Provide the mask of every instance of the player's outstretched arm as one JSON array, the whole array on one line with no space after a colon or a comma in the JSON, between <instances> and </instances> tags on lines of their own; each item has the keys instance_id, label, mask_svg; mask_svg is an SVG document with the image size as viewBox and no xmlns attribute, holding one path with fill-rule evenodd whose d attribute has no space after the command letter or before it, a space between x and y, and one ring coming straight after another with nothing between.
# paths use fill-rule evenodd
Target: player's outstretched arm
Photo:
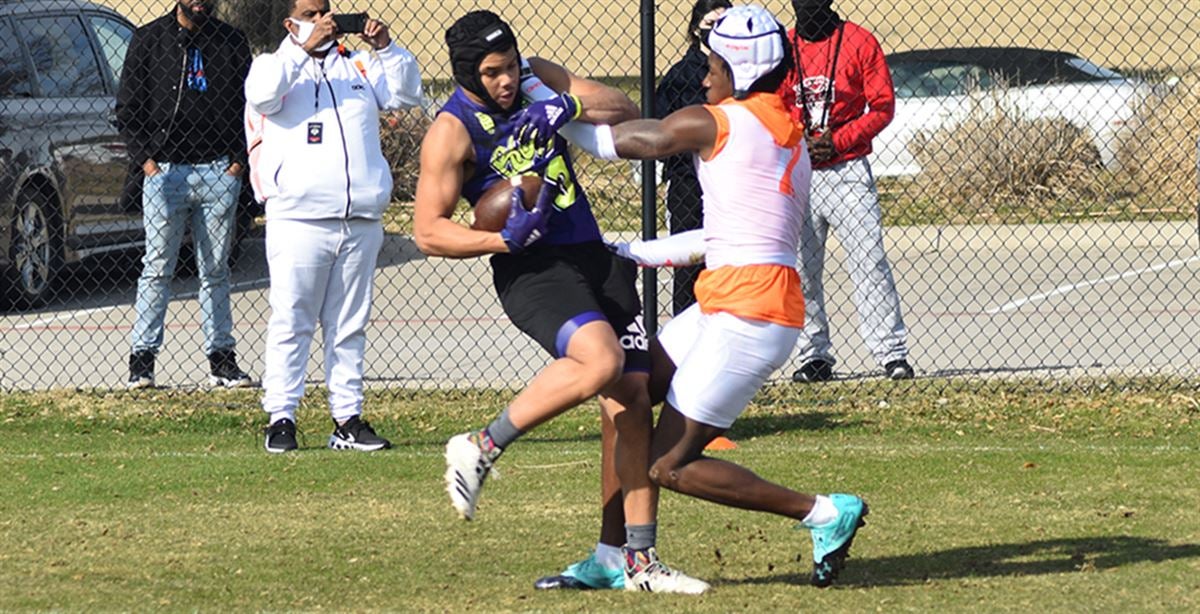
<instances>
[{"instance_id":1,"label":"player's outstretched arm","mask_svg":"<svg viewBox=\"0 0 1200 614\"><path fill-rule=\"evenodd\" d=\"M556 92L567 92L579 98L583 110L577 119L588 123L601 124L615 124L640 117L640 113L636 105L624 92L594 80L577 76L558 64L536 57L530 57L528 61L531 69L545 84Z\"/></svg>"},{"instance_id":2,"label":"player's outstretched arm","mask_svg":"<svg viewBox=\"0 0 1200 614\"><path fill-rule=\"evenodd\" d=\"M608 247L619 256L630 260L643 267L681 267L697 265L704 262L706 252L705 233L704 229L696 229L653 240L637 240L630 242L609 243Z\"/></svg>"},{"instance_id":3,"label":"player's outstretched arm","mask_svg":"<svg viewBox=\"0 0 1200 614\"><path fill-rule=\"evenodd\" d=\"M718 136L718 126L714 117L704 106L694 105L679 110L662 120L649 119L629 121L612 127L613 143L618 156L625 159L658 159L689 152L697 153L703 158L708 158L711 154Z\"/></svg>"},{"instance_id":4,"label":"player's outstretched arm","mask_svg":"<svg viewBox=\"0 0 1200 614\"><path fill-rule=\"evenodd\" d=\"M444 112L436 118L423 139L420 157L420 170L414 207L414 224L413 237L419 249L427 255L454 258L467 258L486 254L507 252L508 248L500 233L474 230L451 220L460 198L464 174L464 165L468 160L471 145L470 136L460 120Z\"/></svg>"}]
</instances>

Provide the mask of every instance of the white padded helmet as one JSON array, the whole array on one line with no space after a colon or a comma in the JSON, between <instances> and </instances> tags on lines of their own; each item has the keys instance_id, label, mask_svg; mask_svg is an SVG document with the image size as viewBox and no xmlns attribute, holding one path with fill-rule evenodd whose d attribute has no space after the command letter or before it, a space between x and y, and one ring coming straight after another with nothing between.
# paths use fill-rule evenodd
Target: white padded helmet
<instances>
[{"instance_id":1,"label":"white padded helmet","mask_svg":"<svg viewBox=\"0 0 1200 614\"><path fill-rule=\"evenodd\" d=\"M786 30L769 11L759 6L745 5L730 8L718 19L707 39L708 47L728 64L732 73L735 98L743 98L758 79L778 67L784 59Z\"/></svg>"}]
</instances>

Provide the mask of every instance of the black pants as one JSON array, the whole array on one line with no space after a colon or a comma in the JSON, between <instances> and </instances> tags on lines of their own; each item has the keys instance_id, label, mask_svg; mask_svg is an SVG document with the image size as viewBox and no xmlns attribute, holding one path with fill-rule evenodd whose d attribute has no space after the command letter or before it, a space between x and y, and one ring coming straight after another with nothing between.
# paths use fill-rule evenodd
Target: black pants
<instances>
[{"instance_id":1,"label":"black pants","mask_svg":"<svg viewBox=\"0 0 1200 614\"><path fill-rule=\"evenodd\" d=\"M667 197L667 207L670 214L670 234L676 234L702 227L701 187L694 173L671 177ZM703 265L675 268L672 299L673 305L673 312L676 316L695 302L694 285L698 276L703 269Z\"/></svg>"}]
</instances>

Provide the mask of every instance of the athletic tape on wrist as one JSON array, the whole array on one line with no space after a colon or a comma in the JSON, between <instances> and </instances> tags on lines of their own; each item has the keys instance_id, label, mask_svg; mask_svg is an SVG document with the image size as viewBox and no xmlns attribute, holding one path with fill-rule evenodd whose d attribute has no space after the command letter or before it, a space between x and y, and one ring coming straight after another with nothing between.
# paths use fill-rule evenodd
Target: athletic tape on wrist
<instances>
[{"instance_id":1,"label":"athletic tape on wrist","mask_svg":"<svg viewBox=\"0 0 1200 614\"><path fill-rule=\"evenodd\" d=\"M597 157L606 160L615 160L620 159L616 149L614 135L612 127L607 125L595 125L596 151Z\"/></svg>"}]
</instances>

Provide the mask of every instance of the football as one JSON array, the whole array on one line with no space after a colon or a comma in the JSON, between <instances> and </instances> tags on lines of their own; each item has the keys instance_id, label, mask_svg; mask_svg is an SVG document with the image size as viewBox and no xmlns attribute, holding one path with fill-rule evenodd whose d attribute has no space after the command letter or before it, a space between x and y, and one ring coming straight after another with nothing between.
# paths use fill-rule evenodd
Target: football
<instances>
[{"instance_id":1,"label":"football","mask_svg":"<svg viewBox=\"0 0 1200 614\"><path fill-rule=\"evenodd\" d=\"M530 210L535 206L542 183L542 179L534 175L527 175L505 181L497 181L482 194L476 203L473 212L475 217L470 228L491 232L498 232L504 228L510 211L511 193L515 183L519 183L524 193L523 201L526 210Z\"/></svg>"}]
</instances>

